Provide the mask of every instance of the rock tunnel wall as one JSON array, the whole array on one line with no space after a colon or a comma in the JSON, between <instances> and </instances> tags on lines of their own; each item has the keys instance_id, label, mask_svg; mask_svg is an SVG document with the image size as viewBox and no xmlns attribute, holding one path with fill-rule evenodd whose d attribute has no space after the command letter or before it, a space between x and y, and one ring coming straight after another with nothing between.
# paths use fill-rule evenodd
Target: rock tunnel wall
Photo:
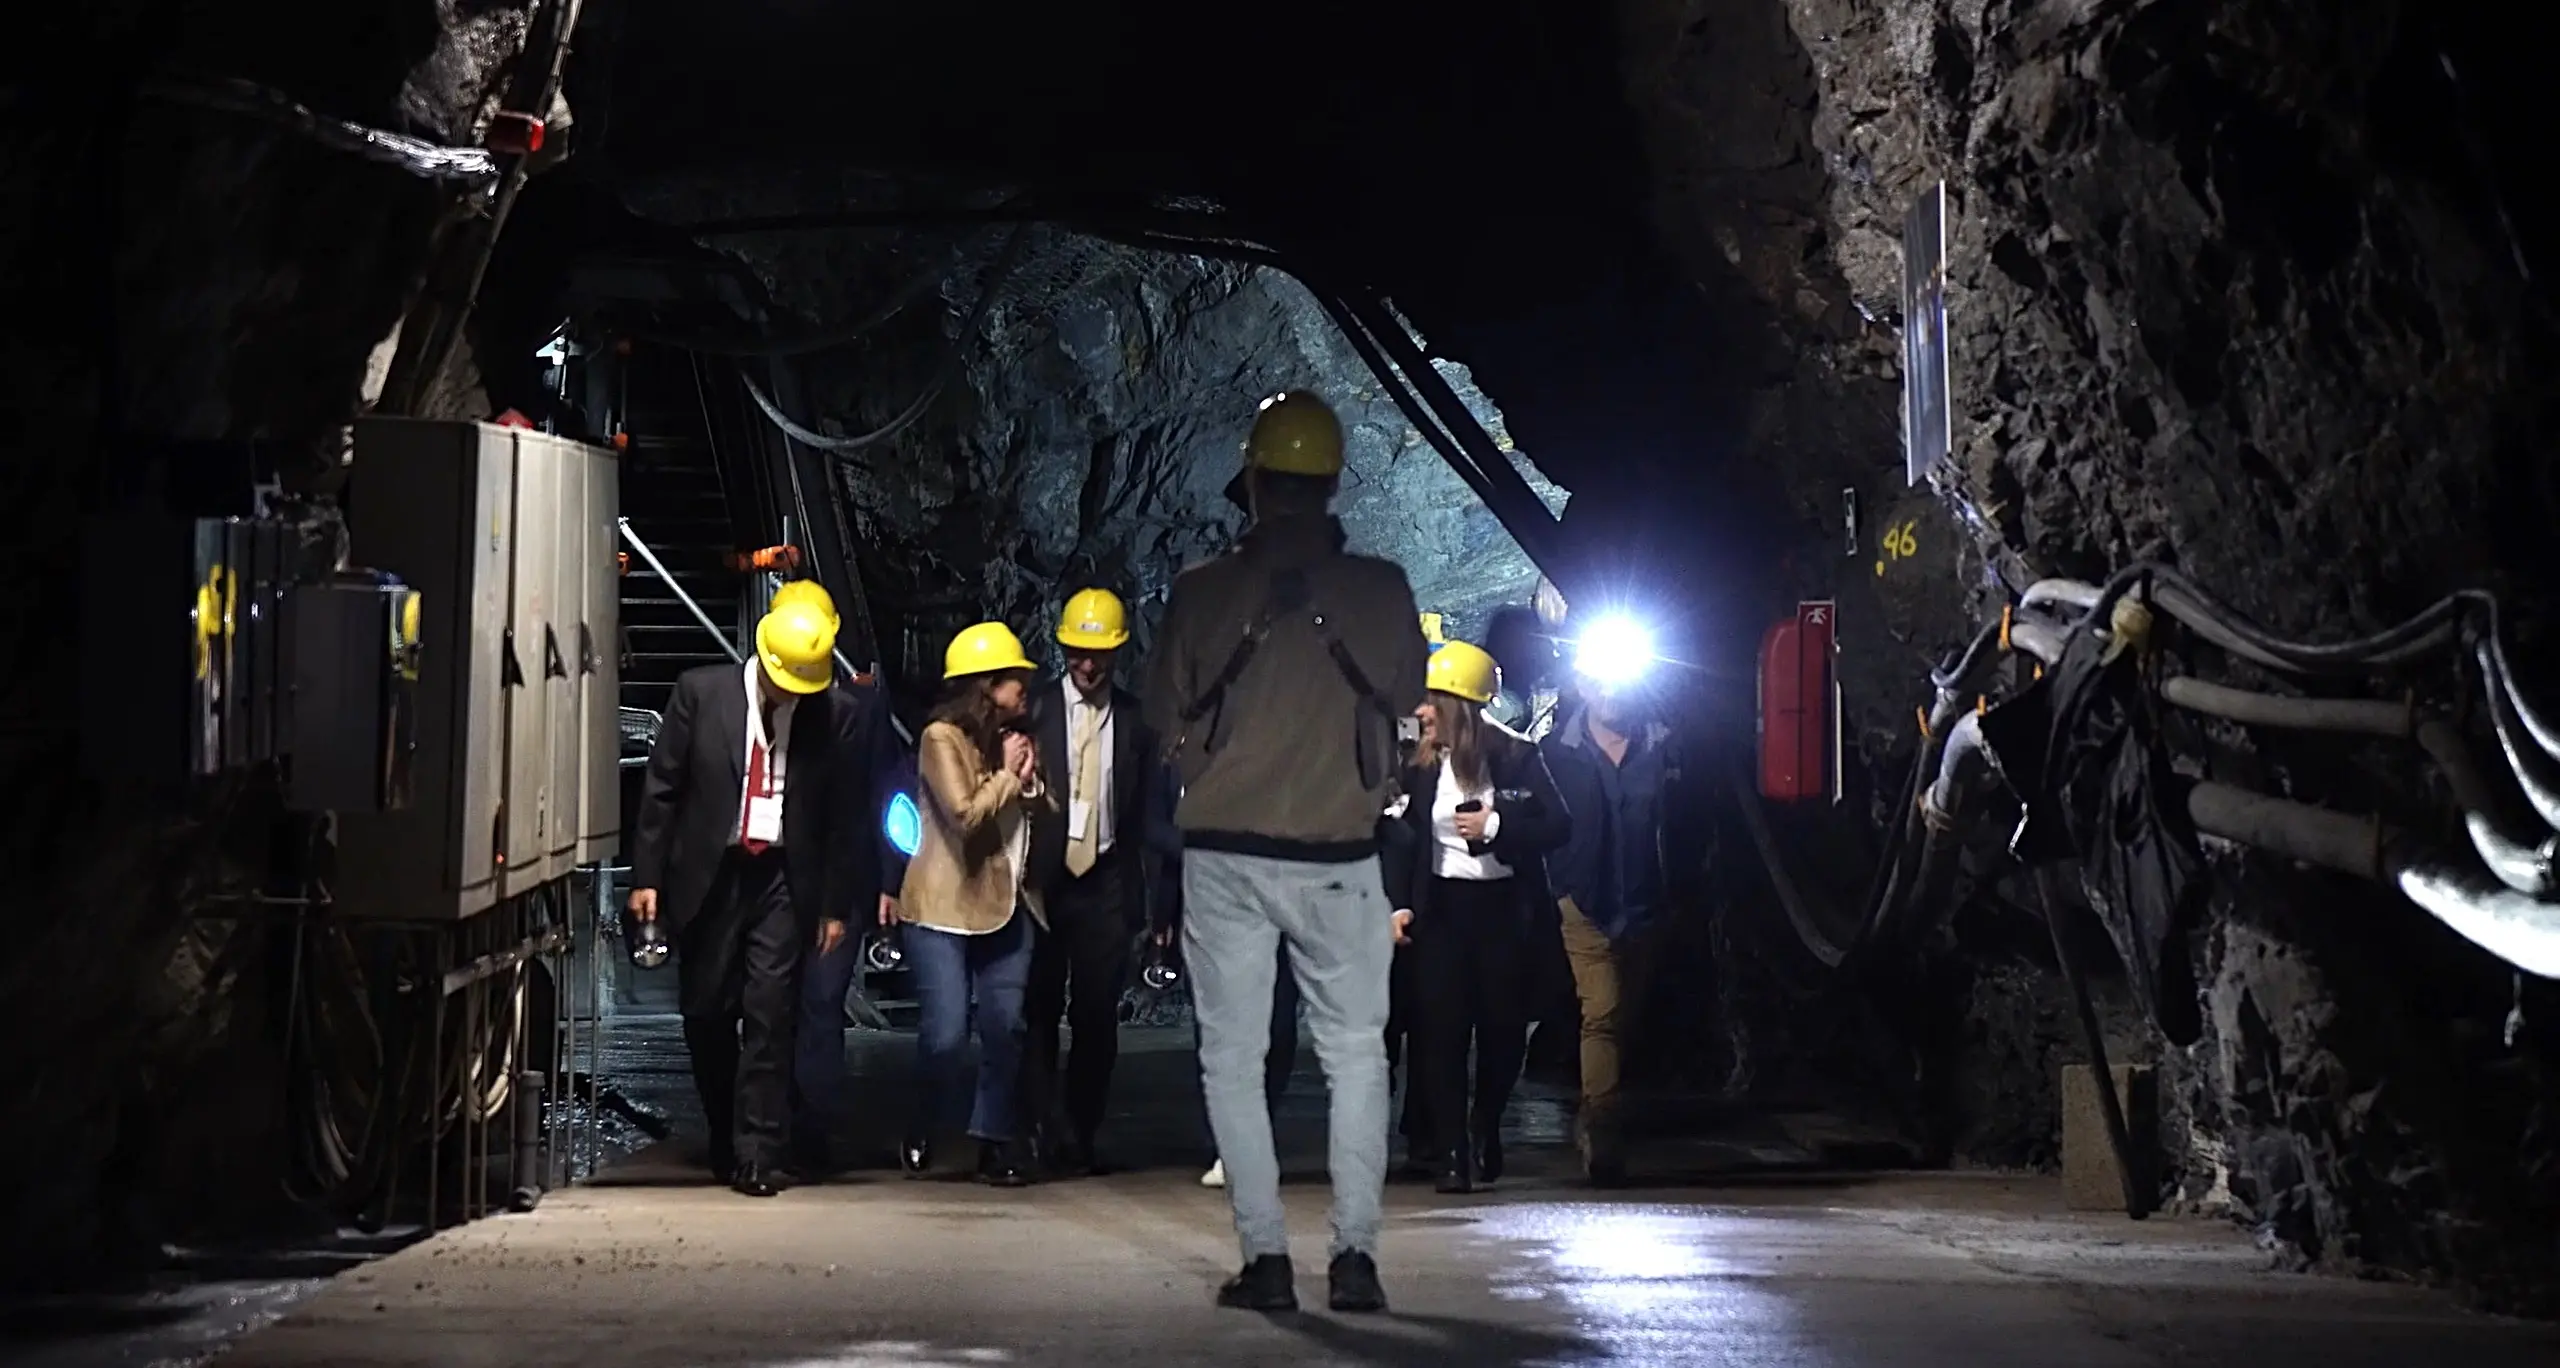
<instances>
[{"instance_id":1,"label":"rock tunnel wall","mask_svg":"<svg viewBox=\"0 0 2560 1368\"><path fill-rule=\"evenodd\" d=\"M1814 0L1732 6L1628 0L1618 6L1632 103L1649 133L1660 238L1751 319L1780 379L1752 396L1753 447L1785 472L1806 520L1826 517L1849 486L1933 548L1916 568L1869 549L1801 587L1839 591L1853 722L1870 757L1904 744L1929 660L1982 618L1987 563L2015 555L2036 573L2097 577L2139 558L2173 560L2284 634L2330 640L2386 626L2461 584L2498 589L2518 620L2549 605L2540 544L2553 519L2554 339L2547 291L2519 277L2523 245L2439 61L2446 42L2414 7L2110 2L1893 4ZM2528 1031L2510 1048L2500 1029L2519 989L2495 962L2373 888L2224 854L2209 929L2196 944L2208 1034L2188 1051L2165 1050L2119 1009L2114 1032L2164 1068L2184 1190L2310 1261L2444 1273L2504 1305L2552 1309L2559 1288L2560 1102L2547 985L2526 989ZM1948 182L1955 477L1948 500L1903 502L1896 435L1901 215L1923 184ZM2036 960L1989 886L1954 921L1956 1083L2004 1053L1995 1082L2056 1064L2053 976L2002 967ZM2195 738L2190 751L2229 781L2440 829L2445 808L2403 756L2222 730ZM1991 1163L2047 1158L2038 1135L1983 1133L1961 1148ZM2009 1100L2053 1115L2043 1082ZM2442 671L2419 685L2449 699L2456 681Z\"/></svg>"},{"instance_id":2,"label":"rock tunnel wall","mask_svg":"<svg viewBox=\"0 0 2560 1368\"><path fill-rule=\"evenodd\" d=\"M0 974L0 1110L11 1118L0 1145L0 1285L69 1281L153 1266L164 1242L292 1226L311 1217L287 1203L279 983L286 941L263 925L188 918L206 899L256 888L271 869L273 789L234 783L179 807L130 802L124 776L89 769L63 694L97 667L73 632L84 499L158 459L217 484L260 463L300 488L335 468L376 348L391 334L424 267L448 192L263 121L136 93L141 70L239 77L283 89L324 113L429 139L469 144L524 33L521 7L386 0L366 7L282 2L220 10L107 3L30 16L15 43L48 63L14 94L45 117L12 117L0 131L1 414L0 484L13 526L0 551L11 608L0 628L9 722L0 744L0 790L12 795L0 847L12 880ZM129 625L160 619L139 604Z\"/></svg>"},{"instance_id":3,"label":"rock tunnel wall","mask_svg":"<svg viewBox=\"0 0 2560 1368\"><path fill-rule=\"evenodd\" d=\"M1418 604L1473 632L1496 606L1528 601L1538 570L1405 416L1303 285L1276 270L1135 248L1035 225L1008 266L1004 230L927 248L852 234L802 234L745 242L734 249L766 281L776 304L816 332L866 314L878 300L843 288L843 258L946 263L939 290L860 344L787 360L794 420L832 437L888 427L951 358L946 393L898 436L842 457L846 505L875 556L874 609L925 641L924 669L961 608L1004 617L1042 654L1063 595L1089 583L1111 587L1133 603L1141 652L1176 573L1230 545L1245 519L1226 495L1258 397L1291 388L1311 388L1333 401L1346 431L1346 472L1337 510L1353 549L1392 557L1409 568ZM1439 371L1554 512L1568 500L1513 443L1502 416L1461 365L1441 360ZM700 208L652 196L652 212L690 215Z\"/></svg>"}]
</instances>

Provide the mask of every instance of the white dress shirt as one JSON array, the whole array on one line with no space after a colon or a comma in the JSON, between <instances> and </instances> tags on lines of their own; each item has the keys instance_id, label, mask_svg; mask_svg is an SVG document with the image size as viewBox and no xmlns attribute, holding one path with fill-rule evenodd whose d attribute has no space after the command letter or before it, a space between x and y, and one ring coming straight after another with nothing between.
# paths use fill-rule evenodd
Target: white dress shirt
<instances>
[{"instance_id":1,"label":"white dress shirt","mask_svg":"<svg viewBox=\"0 0 2560 1368\"><path fill-rule=\"evenodd\" d=\"M1114 763L1114 729L1116 724L1110 690L1105 688L1100 705L1088 701L1071 677L1061 681L1067 705L1064 736L1067 746L1064 775L1051 778L1065 790L1070 803L1068 839L1079 834L1074 825L1074 786L1078 772L1074 744L1079 728L1088 724L1088 713L1100 713L1100 724L1093 741L1098 751L1098 793L1086 796L1094 805L1094 847L1096 858L1112 849L1115 837L1113 821Z\"/></svg>"},{"instance_id":2,"label":"white dress shirt","mask_svg":"<svg viewBox=\"0 0 2560 1368\"><path fill-rule=\"evenodd\" d=\"M1514 870L1491 854L1470 854L1468 842L1456 830L1457 807L1470 798L1484 803L1486 825L1483 838L1490 841L1498 831L1500 816L1494 809L1494 794L1490 785L1474 791L1462 790L1452 765L1444 760L1439 767L1439 779L1431 811L1434 856L1433 873L1445 879L1471 881L1492 881L1512 877Z\"/></svg>"},{"instance_id":3,"label":"white dress shirt","mask_svg":"<svg viewBox=\"0 0 2560 1368\"><path fill-rule=\"evenodd\" d=\"M737 819L733 826L732 845L745 840L755 747L760 742L765 743L775 817L774 833L768 848L781 847L780 820L787 788L787 758L791 726L798 696L787 695L772 709L772 736L765 736L760 659L752 657L745 662L746 713L741 761L741 786Z\"/></svg>"}]
</instances>

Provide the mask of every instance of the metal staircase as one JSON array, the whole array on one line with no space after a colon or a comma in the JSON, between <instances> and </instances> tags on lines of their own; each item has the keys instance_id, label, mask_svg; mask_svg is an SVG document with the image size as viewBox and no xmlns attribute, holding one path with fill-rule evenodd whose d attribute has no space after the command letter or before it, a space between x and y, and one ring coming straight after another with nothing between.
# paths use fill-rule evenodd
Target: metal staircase
<instances>
[{"instance_id":1,"label":"metal staircase","mask_svg":"<svg viewBox=\"0 0 2560 1368\"><path fill-rule=\"evenodd\" d=\"M628 438L623 454L622 511L631 531L646 546L646 554L625 544L629 557L620 596L624 641L621 705L662 713L675 680L685 669L733 660L685 601L687 595L732 643L737 640L742 576L728 561L741 542L720 465L715 459L689 355L640 343L625 361L630 406L623 417ZM663 575L648 562L653 554L667 574Z\"/></svg>"}]
</instances>

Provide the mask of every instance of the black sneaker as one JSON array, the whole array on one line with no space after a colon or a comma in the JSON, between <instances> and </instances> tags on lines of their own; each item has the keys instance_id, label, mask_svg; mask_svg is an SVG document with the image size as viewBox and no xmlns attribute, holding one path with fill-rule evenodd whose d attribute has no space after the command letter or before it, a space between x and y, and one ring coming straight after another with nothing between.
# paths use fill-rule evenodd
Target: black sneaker
<instances>
[{"instance_id":1,"label":"black sneaker","mask_svg":"<svg viewBox=\"0 0 2560 1368\"><path fill-rule=\"evenodd\" d=\"M1386 1310L1387 1302L1373 1257L1362 1251L1346 1251L1333 1257L1329 1270L1329 1306L1333 1311L1347 1313L1374 1313Z\"/></svg>"},{"instance_id":2,"label":"black sneaker","mask_svg":"<svg viewBox=\"0 0 2560 1368\"><path fill-rule=\"evenodd\" d=\"M1253 1259L1219 1289L1216 1300L1220 1307L1266 1312L1285 1312L1298 1310L1292 1261L1285 1255L1263 1255Z\"/></svg>"}]
</instances>

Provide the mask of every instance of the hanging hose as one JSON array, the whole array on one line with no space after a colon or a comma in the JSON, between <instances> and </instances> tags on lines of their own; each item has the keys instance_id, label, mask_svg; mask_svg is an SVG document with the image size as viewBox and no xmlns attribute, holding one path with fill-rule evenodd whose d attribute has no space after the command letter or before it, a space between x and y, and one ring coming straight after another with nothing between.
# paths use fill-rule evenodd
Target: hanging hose
<instances>
[{"instance_id":1,"label":"hanging hose","mask_svg":"<svg viewBox=\"0 0 2560 1368\"><path fill-rule=\"evenodd\" d=\"M2107 1052L2103 1029L2083 970L2062 924L2062 909L2066 904L2053 887L2056 876L2050 866L2035 870L2034 881L2057 961L2073 1000L2087 1047L2107 1138L2116 1161L2127 1217L2143 1220L2153 1211L2152 1195L2145 1186Z\"/></svg>"},{"instance_id":2,"label":"hanging hose","mask_svg":"<svg viewBox=\"0 0 2560 1368\"><path fill-rule=\"evenodd\" d=\"M861 450L894 438L909 428L945 390L955 350L947 353L936 374L908 407L880 428L864 434L838 437L819 433L791 420L752 375L742 367L737 372L750 396L772 423L792 439L821 450L842 454Z\"/></svg>"},{"instance_id":3,"label":"hanging hose","mask_svg":"<svg viewBox=\"0 0 2560 1368\"><path fill-rule=\"evenodd\" d=\"M690 337L633 329L631 337L701 355L737 358L791 358L840 348L862 339L903 312L934 285L949 277L957 262L916 274L870 313L855 322L804 337L785 340Z\"/></svg>"},{"instance_id":4,"label":"hanging hose","mask_svg":"<svg viewBox=\"0 0 2560 1368\"><path fill-rule=\"evenodd\" d=\"M886 425L872 432L848 437L833 437L819 433L791 420L742 365L738 373L756 404L787 436L818 449L838 453L857 451L895 437L913 424L958 375L964 362L962 346L976 333L1000 286L1018 263L1026 240L1028 224L1015 225L999 257L983 283L976 302L948 344L932 379L914 401Z\"/></svg>"},{"instance_id":5,"label":"hanging hose","mask_svg":"<svg viewBox=\"0 0 2560 1368\"><path fill-rule=\"evenodd\" d=\"M1748 783L1736 768L1728 771L1727 780L1750 836L1762 860L1782 908L1802 943L1825 968L1838 968L1849 951L1835 943L1811 915L1803 897L1784 864L1773 835Z\"/></svg>"}]
</instances>

